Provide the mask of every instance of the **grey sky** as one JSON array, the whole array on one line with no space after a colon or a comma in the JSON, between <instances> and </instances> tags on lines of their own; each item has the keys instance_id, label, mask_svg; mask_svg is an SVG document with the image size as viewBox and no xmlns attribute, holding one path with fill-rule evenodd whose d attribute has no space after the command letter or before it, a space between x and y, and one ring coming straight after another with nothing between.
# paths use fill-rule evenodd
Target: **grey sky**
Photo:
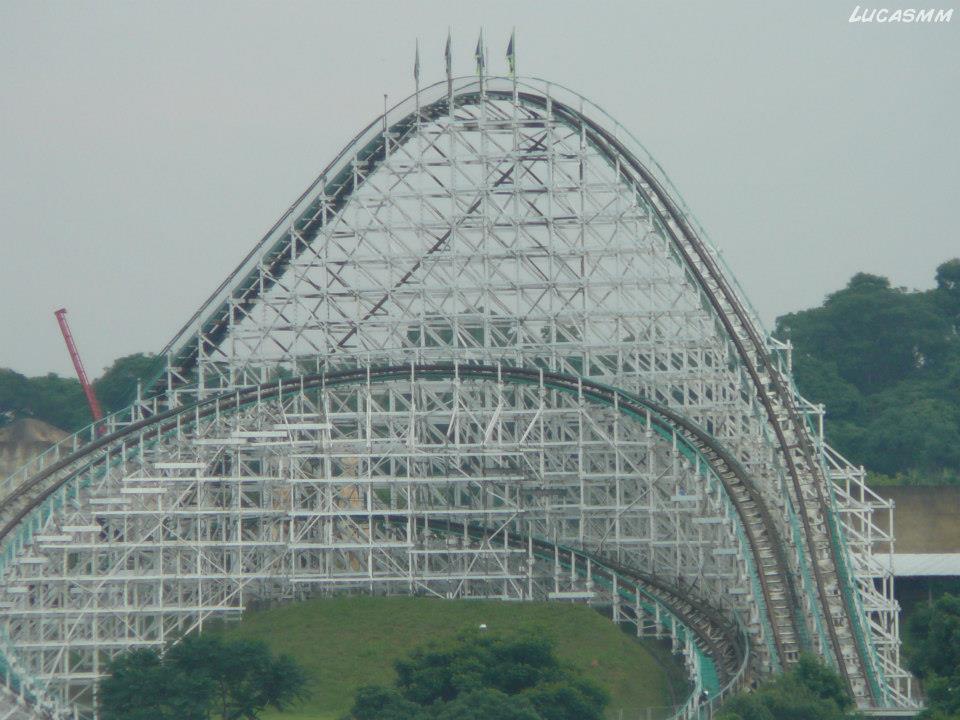
<instances>
[{"instance_id":1,"label":"grey sky","mask_svg":"<svg viewBox=\"0 0 960 720\"><path fill-rule=\"evenodd\" d=\"M712 236L766 323L781 313L815 304L859 269L889 275L896 284L929 288L936 264L960 253L956 214L960 198L960 15L947 25L851 25L846 21L857 2L819 2L475 1L169 2L0 2L0 364L27 373L73 374L52 311L64 304L89 370L95 376L115 357L140 350L157 351L350 137L381 109L383 92L398 100L412 91L413 41L420 38L424 84L443 78L442 48L448 25L453 29L455 72L469 74L478 30L483 24L493 73L505 73L504 47L515 25L521 73L552 79L584 93L632 130L661 163Z\"/></svg>"}]
</instances>

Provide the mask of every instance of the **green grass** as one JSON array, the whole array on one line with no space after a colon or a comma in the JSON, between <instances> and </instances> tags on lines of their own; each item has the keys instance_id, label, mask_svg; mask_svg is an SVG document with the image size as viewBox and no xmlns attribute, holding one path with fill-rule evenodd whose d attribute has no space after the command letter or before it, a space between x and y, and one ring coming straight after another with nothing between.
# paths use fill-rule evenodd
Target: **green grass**
<instances>
[{"instance_id":1,"label":"green grass","mask_svg":"<svg viewBox=\"0 0 960 720\"><path fill-rule=\"evenodd\" d=\"M464 631L476 630L481 623L487 624L490 632L535 632L553 639L560 660L579 668L611 693L608 717L636 717L647 707L664 707L683 700L683 673L660 643L638 641L595 611L583 606L551 603L508 603L492 601L454 601L406 597L377 598L354 596L313 600L269 609L248 611L240 622L222 630L230 636L263 640L275 651L291 654L307 671L311 696L291 712L264 714L267 720L336 720L350 708L356 688L369 684L391 684L394 679L393 663L416 647L429 642L447 640Z\"/></svg>"}]
</instances>

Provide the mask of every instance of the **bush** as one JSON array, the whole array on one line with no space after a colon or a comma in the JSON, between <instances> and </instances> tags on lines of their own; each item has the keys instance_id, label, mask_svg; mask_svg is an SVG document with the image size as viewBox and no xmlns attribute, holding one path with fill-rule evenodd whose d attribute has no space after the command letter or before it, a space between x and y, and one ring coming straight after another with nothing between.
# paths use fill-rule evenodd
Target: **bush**
<instances>
[{"instance_id":1,"label":"bush","mask_svg":"<svg viewBox=\"0 0 960 720\"><path fill-rule=\"evenodd\" d=\"M465 635L449 646L432 645L417 650L407 659L396 662L397 678L394 688L366 687L359 690L347 720L539 720L601 720L609 698L603 690L559 663L549 642L541 638L528 636L516 638L481 635Z\"/></svg>"},{"instance_id":2,"label":"bush","mask_svg":"<svg viewBox=\"0 0 960 720\"><path fill-rule=\"evenodd\" d=\"M724 704L717 715L715 720L844 720L851 718L852 700L841 678L814 656L804 655L792 669L769 680L754 692L738 694Z\"/></svg>"},{"instance_id":3,"label":"bush","mask_svg":"<svg viewBox=\"0 0 960 720\"><path fill-rule=\"evenodd\" d=\"M100 717L104 720L207 720L213 716L223 720L255 720L267 706L281 711L302 696L305 682L304 673L289 656L274 657L264 643L248 641L225 641L215 636L191 635L169 648L162 659L156 650L141 649L117 657L110 665L109 675L100 685Z\"/></svg>"}]
</instances>

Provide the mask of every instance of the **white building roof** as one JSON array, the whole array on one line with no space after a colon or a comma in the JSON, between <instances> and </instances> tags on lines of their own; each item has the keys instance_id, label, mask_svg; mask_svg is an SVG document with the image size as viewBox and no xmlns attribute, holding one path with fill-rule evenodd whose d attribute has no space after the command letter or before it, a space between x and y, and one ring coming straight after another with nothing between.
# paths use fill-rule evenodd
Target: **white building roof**
<instances>
[{"instance_id":1,"label":"white building roof","mask_svg":"<svg viewBox=\"0 0 960 720\"><path fill-rule=\"evenodd\" d=\"M910 577L921 576L960 576L960 553L896 553L892 555L894 576Z\"/></svg>"}]
</instances>

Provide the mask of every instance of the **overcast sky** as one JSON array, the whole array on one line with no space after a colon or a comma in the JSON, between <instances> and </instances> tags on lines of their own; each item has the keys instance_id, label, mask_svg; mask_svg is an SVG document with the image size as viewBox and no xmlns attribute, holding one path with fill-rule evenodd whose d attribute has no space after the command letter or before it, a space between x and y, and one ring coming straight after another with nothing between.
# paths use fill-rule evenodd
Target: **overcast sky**
<instances>
[{"instance_id":1,"label":"overcast sky","mask_svg":"<svg viewBox=\"0 0 960 720\"><path fill-rule=\"evenodd\" d=\"M960 252L960 16L942 25L849 24L855 2L695 2L512 0L245 2L48 2L0 0L0 364L27 373L73 373L52 312L65 305L88 370L95 376L118 355L160 349L273 222L357 130L379 112L386 92L396 101L412 91L413 46L420 38L424 84L443 78L443 41L452 27L455 73L469 74L479 27L484 26L493 73L505 73L504 47L515 25L521 73L544 77L581 91L632 130L659 160L717 244L766 323L786 311L812 306L859 270L889 275L897 286L931 287L935 265Z\"/></svg>"}]
</instances>

